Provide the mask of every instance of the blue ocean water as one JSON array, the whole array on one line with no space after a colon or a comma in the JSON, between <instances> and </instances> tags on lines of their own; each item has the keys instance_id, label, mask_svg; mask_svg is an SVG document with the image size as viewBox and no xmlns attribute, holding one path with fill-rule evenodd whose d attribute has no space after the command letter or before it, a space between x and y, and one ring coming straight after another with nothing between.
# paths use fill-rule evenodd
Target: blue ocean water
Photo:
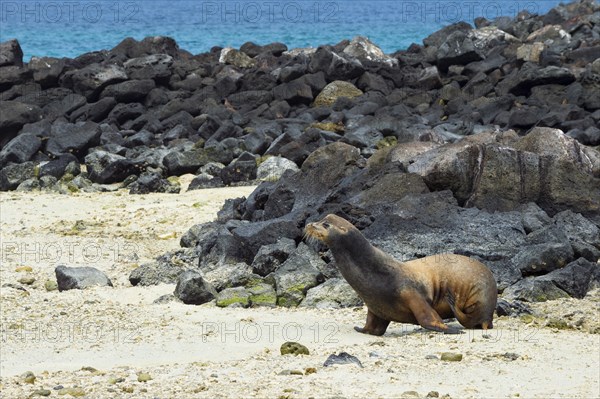
<instances>
[{"instance_id":1,"label":"blue ocean water","mask_svg":"<svg viewBox=\"0 0 600 399\"><path fill-rule=\"evenodd\" d=\"M213 46L229 46L238 47L248 40L262 45L279 40L292 48L331 44L360 35L367 36L388 53L408 47L413 42L420 43L424 37L444 26L461 20L472 23L475 17L482 16L491 19L500 16L514 16L522 10L540 14L559 4L559 0L517 1L506 0L422 1L364 0L229 0L214 1L194 0L32 0L10 1L1 0L0 5L0 42L16 37L21 44L26 61L32 56L74 57L86 52L112 48L127 36L140 40L147 36L163 35L175 38L180 47L195 54L207 51Z\"/></svg>"}]
</instances>

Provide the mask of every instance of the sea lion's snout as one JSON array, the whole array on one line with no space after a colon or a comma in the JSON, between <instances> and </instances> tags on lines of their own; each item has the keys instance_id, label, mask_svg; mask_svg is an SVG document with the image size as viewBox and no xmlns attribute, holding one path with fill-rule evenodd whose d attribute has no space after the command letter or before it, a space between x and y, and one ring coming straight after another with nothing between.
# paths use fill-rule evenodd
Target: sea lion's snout
<instances>
[{"instance_id":1,"label":"sea lion's snout","mask_svg":"<svg viewBox=\"0 0 600 399\"><path fill-rule=\"evenodd\" d=\"M322 242L325 242L327 238L327 233L326 229L321 222L313 222L315 223L310 223L306 225L305 230L305 237L318 240Z\"/></svg>"}]
</instances>

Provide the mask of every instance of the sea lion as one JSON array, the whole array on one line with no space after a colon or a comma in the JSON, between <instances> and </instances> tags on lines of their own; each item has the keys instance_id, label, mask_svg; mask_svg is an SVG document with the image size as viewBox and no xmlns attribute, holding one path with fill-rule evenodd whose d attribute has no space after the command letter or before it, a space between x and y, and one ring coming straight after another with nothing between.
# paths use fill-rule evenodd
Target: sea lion
<instances>
[{"instance_id":1,"label":"sea lion","mask_svg":"<svg viewBox=\"0 0 600 399\"><path fill-rule=\"evenodd\" d=\"M380 336L384 334L391 321L418 324L427 329L447 333L461 333L460 329L449 327L442 320L454 317L466 328L481 328L485 330L493 328L492 321L497 299L497 287L495 279L489 269L479 261L465 256L453 254L440 254L404 262L400 262L369 243L359 230L346 220L331 213L318 222L308 224L305 229L306 237L319 240L328 246L331 250L341 274L364 301L368 309L366 324L362 328L354 327L358 332Z\"/></svg>"}]
</instances>

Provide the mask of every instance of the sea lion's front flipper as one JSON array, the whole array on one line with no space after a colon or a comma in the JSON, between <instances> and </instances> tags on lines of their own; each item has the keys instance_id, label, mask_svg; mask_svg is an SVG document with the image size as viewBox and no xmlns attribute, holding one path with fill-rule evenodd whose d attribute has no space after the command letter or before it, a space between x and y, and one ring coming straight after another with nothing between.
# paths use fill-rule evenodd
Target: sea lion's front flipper
<instances>
[{"instance_id":1,"label":"sea lion's front flipper","mask_svg":"<svg viewBox=\"0 0 600 399\"><path fill-rule=\"evenodd\" d=\"M450 327L444 323L439 315L420 293L416 292L412 292L408 293L405 293L403 299L413 314L420 326L427 329L448 334L458 334L463 333L463 331L454 327Z\"/></svg>"},{"instance_id":2,"label":"sea lion's front flipper","mask_svg":"<svg viewBox=\"0 0 600 399\"><path fill-rule=\"evenodd\" d=\"M353 328L358 332L373 335L380 336L384 334L387 328L391 321L385 320L380 318L374 314L368 309L366 324L363 328L357 327Z\"/></svg>"}]
</instances>

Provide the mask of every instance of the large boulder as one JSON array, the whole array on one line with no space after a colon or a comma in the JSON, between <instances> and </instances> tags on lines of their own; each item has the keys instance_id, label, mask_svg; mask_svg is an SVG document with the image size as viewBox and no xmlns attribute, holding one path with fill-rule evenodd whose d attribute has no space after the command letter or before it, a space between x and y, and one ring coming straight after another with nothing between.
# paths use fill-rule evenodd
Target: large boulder
<instances>
[{"instance_id":1,"label":"large boulder","mask_svg":"<svg viewBox=\"0 0 600 399\"><path fill-rule=\"evenodd\" d=\"M483 59L483 57L479 49L475 47L474 41L468 34L460 30L452 32L440 46L437 52L437 64L441 71L447 71L450 65L465 65L474 61L479 61Z\"/></svg>"},{"instance_id":2,"label":"large boulder","mask_svg":"<svg viewBox=\"0 0 600 399\"><path fill-rule=\"evenodd\" d=\"M106 97L113 97L118 102L122 102L126 103L133 102L142 102L143 100L150 91L156 87L154 80L150 79L146 79L142 80L132 80L107 86L102 92L100 96L101 98Z\"/></svg>"},{"instance_id":3,"label":"large boulder","mask_svg":"<svg viewBox=\"0 0 600 399\"><path fill-rule=\"evenodd\" d=\"M173 63L173 57L167 54L154 54L130 59L124 62L124 67L129 78L142 80L151 79L158 81L168 80L172 73L171 67Z\"/></svg>"},{"instance_id":4,"label":"large boulder","mask_svg":"<svg viewBox=\"0 0 600 399\"><path fill-rule=\"evenodd\" d=\"M55 267L55 272L59 291L62 291L74 289L83 289L94 286L113 286L111 280L101 271L92 267L69 267L62 265Z\"/></svg>"},{"instance_id":5,"label":"large boulder","mask_svg":"<svg viewBox=\"0 0 600 399\"><path fill-rule=\"evenodd\" d=\"M81 69L66 72L60 79L63 86L73 89L73 91L84 96L89 100L93 100L97 98L100 93L106 86L123 81L128 79L127 73L123 67L112 64L105 65L97 64L92 64Z\"/></svg>"},{"instance_id":6,"label":"large boulder","mask_svg":"<svg viewBox=\"0 0 600 399\"><path fill-rule=\"evenodd\" d=\"M41 148L42 142L39 137L29 134L21 134L10 141L0 152L0 168L11 162L18 163L22 163L30 160L35 153Z\"/></svg>"},{"instance_id":7,"label":"large boulder","mask_svg":"<svg viewBox=\"0 0 600 399\"><path fill-rule=\"evenodd\" d=\"M340 278L333 278L328 280L324 283L308 290L306 296L299 305L301 307L333 308L354 307L360 306L364 303L362 300L350 285L344 280Z\"/></svg>"},{"instance_id":8,"label":"large boulder","mask_svg":"<svg viewBox=\"0 0 600 399\"><path fill-rule=\"evenodd\" d=\"M42 88L47 88L55 86L58 82L60 76L65 69L67 64L66 59L62 59L50 57L32 57L28 65L29 70L33 71L33 77L34 81L40 84Z\"/></svg>"},{"instance_id":9,"label":"large boulder","mask_svg":"<svg viewBox=\"0 0 600 399\"><path fill-rule=\"evenodd\" d=\"M265 245L272 244L283 238L297 239L301 237L302 233L298 226L296 221L290 218L279 218L260 222L248 223L234 229L231 232L236 239L239 250L243 255L243 260L250 264L253 260L260 248Z\"/></svg>"},{"instance_id":10,"label":"large boulder","mask_svg":"<svg viewBox=\"0 0 600 399\"><path fill-rule=\"evenodd\" d=\"M196 267L199 258L193 249L185 248L180 250L166 253L159 257L155 261L139 266L130 273L129 278L130 283L134 286L146 286L155 285L163 283L169 284L173 284L177 283L179 276L189 269Z\"/></svg>"},{"instance_id":11,"label":"large boulder","mask_svg":"<svg viewBox=\"0 0 600 399\"><path fill-rule=\"evenodd\" d=\"M535 202L552 215L563 210L568 209L587 215L597 214L600 209L600 180L592 175L598 166L589 155L595 150L582 148L575 140L563 134L561 130L536 127L526 136L520 139L503 139L499 142L479 138L465 139L457 143L437 147L414 156L408 166L408 171L421 175L430 190L451 189L461 205L474 206L489 210L507 211L515 209L523 203Z\"/></svg>"},{"instance_id":12,"label":"large boulder","mask_svg":"<svg viewBox=\"0 0 600 399\"><path fill-rule=\"evenodd\" d=\"M277 304L281 306L290 307L299 305L304 298L308 290L323 282L324 278L321 271L325 264L314 252L304 244L301 243L297 249L273 274L276 283L277 299Z\"/></svg>"},{"instance_id":13,"label":"large boulder","mask_svg":"<svg viewBox=\"0 0 600 399\"><path fill-rule=\"evenodd\" d=\"M18 164L10 164L0 169L0 191L15 190L20 184L29 179L34 178L36 174L36 170L34 162L30 161Z\"/></svg>"},{"instance_id":14,"label":"large boulder","mask_svg":"<svg viewBox=\"0 0 600 399\"><path fill-rule=\"evenodd\" d=\"M343 53L359 60L373 62L384 63L390 66L393 66L397 64L397 60L394 58L386 56L381 49L367 38L362 36L355 36L343 50Z\"/></svg>"},{"instance_id":15,"label":"large boulder","mask_svg":"<svg viewBox=\"0 0 600 399\"><path fill-rule=\"evenodd\" d=\"M93 122L79 122L75 124L60 122L56 121L52 126L49 138L46 144L46 152L53 156L57 156L62 154L71 153L77 156L83 156L90 147L95 146L99 144L102 132L99 125Z\"/></svg>"},{"instance_id":16,"label":"large boulder","mask_svg":"<svg viewBox=\"0 0 600 399\"><path fill-rule=\"evenodd\" d=\"M23 64L22 57L23 59L23 52L18 41L16 39L12 39L7 41L0 43L0 67L5 66L22 66Z\"/></svg>"},{"instance_id":17,"label":"large boulder","mask_svg":"<svg viewBox=\"0 0 600 399\"><path fill-rule=\"evenodd\" d=\"M254 273L261 276L266 276L278 269L279 266L286 261L291 254L296 250L296 246L295 241L289 238L281 238L276 243L264 245L258 251L254 258L251 266Z\"/></svg>"},{"instance_id":18,"label":"large boulder","mask_svg":"<svg viewBox=\"0 0 600 399\"><path fill-rule=\"evenodd\" d=\"M0 101L0 107L2 110L2 116L0 119L0 148L4 147L8 142L12 140L25 124L37 122L41 120L43 116L43 112L38 106L26 104L15 101Z\"/></svg>"},{"instance_id":19,"label":"large boulder","mask_svg":"<svg viewBox=\"0 0 600 399\"><path fill-rule=\"evenodd\" d=\"M186 304L200 305L210 301L216 297L217 293L213 286L205 280L199 272L192 270L188 270L181 274L178 279L174 294L179 299Z\"/></svg>"},{"instance_id":20,"label":"large boulder","mask_svg":"<svg viewBox=\"0 0 600 399\"><path fill-rule=\"evenodd\" d=\"M120 155L98 150L93 152L85 157L85 162L89 175L89 179L97 183L106 184L124 181L129 175L139 175L144 169L143 162L132 160Z\"/></svg>"},{"instance_id":21,"label":"large boulder","mask_svg":"<svg viewBox=\"0 0 600 399\"><path fill-rule=\"evenodd\" d=\"M219 61L220 63L229 64L235 66L239 68L248 68L253 67L257 62L251 58L243 52L237 50L229 47L222 49L220 54Z\"/></svg>"},{"instance_id":22,"label":"large boulder","mask_svg":"<svg viewBox=\"0 0 600 399\"><path fill-rule=\"evenodd\" d=\"M334 104L340 97L353 98L359 96L364 93L351 83L343 81L335 81L330 83L326 86L323 89L315 99L314 106L330 106Z\"/></svg>"}]
</instances>

